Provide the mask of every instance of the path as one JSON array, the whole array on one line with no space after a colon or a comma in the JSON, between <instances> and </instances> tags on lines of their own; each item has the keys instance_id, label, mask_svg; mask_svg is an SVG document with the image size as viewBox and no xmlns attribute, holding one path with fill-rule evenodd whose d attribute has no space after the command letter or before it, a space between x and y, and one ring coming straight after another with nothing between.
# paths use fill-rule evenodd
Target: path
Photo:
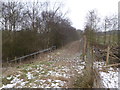
<instances>
[{"instance_id":1,"label":"path","mask_svg":"<svg viewBox=\"0 0 120 90\"><path fill-rule=\"evenodd\" d=\"M3 77L3 87L6 88L14 88L12 87L21 88L42 88L47 87L45 88L60 87L67 87L71 88L74 87L74 82L75 84L76 78L77 76L82 75L82 69L84 69L85 62L83 62L80 58L80 41L75 41L71 43L62 48L48 54L47 54L43 57L39 57L37 60L37 62L30 64L25 64L20 67L15 68L16 71L15 71L12 73L7 74L7 76Z\"/></svg>"}]
</instances>

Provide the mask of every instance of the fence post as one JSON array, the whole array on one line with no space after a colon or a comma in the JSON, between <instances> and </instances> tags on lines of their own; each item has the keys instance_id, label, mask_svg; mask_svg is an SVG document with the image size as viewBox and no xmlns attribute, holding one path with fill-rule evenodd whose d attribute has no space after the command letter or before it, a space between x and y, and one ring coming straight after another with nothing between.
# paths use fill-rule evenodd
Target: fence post
<instances>
[{"instance_id":1,"label":"fence post","mask_svg":"<svg viewBox=\"0 0 120 90\"><path fill-rule=\"evenodd\" d=\"M108 44L107 50L107 54L106 61L106 65L108 65L109 59L109 54L110 48Z\"/></svg>"},{"instance_id":2,"label":"fence post","mask_svg":"<svg viewBox=\"0 0 120 90\"><path fill-rule=\"evenodd\" d=\"M20 65L21 63L21 57L20 59Z\"/></svg>"},{"instance_id":3,"label":"fence post","mask_svg":"<svg viewBox=\"0 0 120 90\"><path fill-rule=\"evenodd\" d=\"M15 57L15 64L17 64L16 55Z\"/></svg>"},{"instance_id":4,"label":"fence post","mask_svg":"<svg viewBox=\"0 0 120 90\"><path fill-rule=\"evenodd\" d=\"M36 54L34 54L34 59L36 59Z\"/></svg>"},{"instance_id":5,"label":"fence post","mask_svg":"<svg viewBox=\"0 0 120 90\"><path fill-rule=\"evenodd\" d=\"M7 64L9 64L8 59L7 57Z\"/></svg>"},{"instance_id":6,"label":"fence post","mask_svg":"<svg viewBox=\"0 0 120 90\"><path fill-rule=\"evenodd\" d=\"M7 57L7 64L9 67L9 60L8 62L9 59Z\"/></svg>"},{"instance_id":7,"label":"fence post","mask_svg":"<svg viewBox=\"0 0 120 90\"><path fill-rule=\"evenodd\" d=\"M83 39L83 61L84 59L86 63L85 54L86 56L86 36L84 34Z\"/></svg>"}]
</instances>

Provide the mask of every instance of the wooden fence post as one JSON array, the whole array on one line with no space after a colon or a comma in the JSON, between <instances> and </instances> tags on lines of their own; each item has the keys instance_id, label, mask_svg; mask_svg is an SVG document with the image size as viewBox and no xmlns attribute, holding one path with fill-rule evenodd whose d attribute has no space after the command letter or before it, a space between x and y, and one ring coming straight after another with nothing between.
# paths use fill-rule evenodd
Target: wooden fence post
<instances>
[{"instance_id":1,"label":"wooden fence post","mask_svg":"<svg viewBox=\"0 0 120 90\"><path fill-rule=\"evenodd\" d=\"M86 36L84 34L83 39L83 60L87 61L85 60L86 50Z\"/></svg>"},{"instance_id":2,"label":"wooden fence post","mask_svg":"<svg viewBox=\"0 0 120 90\"><path fill-rule=\"evenodd\" d=\"M7 64L9 67L9 60L8 62L9 59L7 57Z\"/></svg>"},{"instance_id":3,"label":"wooden fence post","mask_svg":"<svg viewBox=\"0 0 120 90\"><path fill-rule=\"evenodd\" d=\"M16 55L15 57L15 64L17 64Z\"/></svg>"},{"instance_id":4,"label":"wooden fence post","mask_svg":"<svg viewBox=\"0 0 120 90\"><path fill-rule=\"evenodd\" d=\"M36 54L34 54L34 59L36 59Z\"/></svg>"},{"instance_id":5,"label":"wooden fence post","mask_svg":"<svg viewBox=\"0 0 120 90\"><path fill-rule=\"evenodd\" d=\"M8 59L7 57L7 64L9 64Z\"/></svg>"},{"instance_id":6,"label":"wooden fence post","mask_svg":"<svg viewBox=\"0 0 120 90\"><path fill-rule=\"evenodd\" d=\"M106 61L106 65L108 65L109 61L109 55L110 51L109 53L110 49L109 45L108 44L107 51Z\"/></svg>"},{"instance_id":7,"label":"wooden fence post","mask_svg":"<svg viewBox=\"0 0 120 90\"><path fill-rule=\"evenodd\" d=\"M20 65L21 63L21 57L20 59Z\"/></svg>"}]
</instances>

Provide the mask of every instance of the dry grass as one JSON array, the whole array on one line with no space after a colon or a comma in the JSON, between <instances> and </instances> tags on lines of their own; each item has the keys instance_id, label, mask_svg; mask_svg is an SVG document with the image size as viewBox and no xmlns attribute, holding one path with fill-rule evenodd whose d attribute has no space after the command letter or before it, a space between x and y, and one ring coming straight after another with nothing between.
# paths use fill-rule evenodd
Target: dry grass
<instances>
[{"instance_id":1,"label":"dry grass","mask_svg":"<svg viewBox=\"0 0 120 90\"><path fill-rule=\"evenodd\" d=\"M59 57L62 59L63 58L67 58L65 59L72 58L72 56L76 56L74 55L79 52L79 48L80 46L79 41L76 41L67 45L61 49L56 50L50 53L46 53L37 57L38 58L34 59L27 60L21 64L18 64L17 63L16 67L11 67L11 71L9 69L8 67L8 69L10 72L6 72L8 74L12 73L11 72L12 71L15 72L19 70L19 69L22 70L24 69L21 68L26 67L31 67L35 65L42 64L46 64L44 65L49 67L42 67L47 71L40 76L38 76L39 79L43 79L45 80L49 79L56 80L66 81L67 82L67 86L72 87L73 87L73 82L74 84L75 77L69 78L70 79L60 76L56 77L58 76L50 76L46 77L44 76L47 72L48 71L54 69L52 68L53 66L57 67L60 67L61 69L61 66L66 66L70 68L72 68L71 66L75 65L74 64L73 62L66 62L66 60L62 60L58 61L57 62L53 64L49 63L46 62L48 62L53 59L55 59ZM74 73L75 75L75 71L71 69L71 70L66 73L72 74ZM22 78L26 77L25 75L21 75L20 78ZM33 73L34 76L36 76L39 74ZM36 66L32 68L32 70L36 69ZM28 71L25 70L26 71L21 71L25 73L24 74ZM53 57L51 58L49 58L48 55L51 56ZM50 69L49 66L50 66L52 65L52 67ZM83 80L82 78L84 77L80 78ZM44 62L46 63L42 63L43 62ZM80 82L79 80L78 83ZM19 65L19 67L17 66Z\"/></svg>"},{"instance_id":2,"label":"dry grass","mask_svg":"<svg viewBox=\"0 0 120 90\"><path fill-rule=\"evenodd\" d=\"M88 70L86 69L83 74L84 75L79 76L75 82L74 85L75 88L79 88L77 87L82 88L92 88L93 87L93 83L94 79L93 78L94 76L92 72L90 71L92 70Z\"/></svg>"},{"instance_id":3,"label":"dry grass","mask_svg":"<svg viewBox=\"0 0 120 90\"><path fill-rule=\"evenodd\" d=\"M57 80L66 81L67 83L68 79L67 78L60 76L59 77L53 76L48 77L54 80Z\"/></svg>"},{"instance_id":4,"label":"dry grass","mask_svg":"<svg viewBox=\"0 0 120 90\"><path fill-rule=\"evenodd\" d=\"M6 77L2 79L2 84L4 84L5 85L11 83L9 82L13 79L12 77L9 81Z\"/></svg>"}]
</instances>

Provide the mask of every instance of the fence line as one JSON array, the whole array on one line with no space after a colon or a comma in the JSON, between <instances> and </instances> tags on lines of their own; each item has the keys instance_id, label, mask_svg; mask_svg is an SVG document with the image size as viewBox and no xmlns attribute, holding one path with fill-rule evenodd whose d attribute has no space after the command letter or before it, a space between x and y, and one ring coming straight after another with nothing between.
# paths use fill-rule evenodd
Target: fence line
<instances>
[{"instance_id":1,"label":"fence line","mask_svg":"<svg viewBox=\"0 0 120 90\"><path fill-rule=\"evenodd\" d=\"M100 74L98 68L95 67L93 70L95 76L94 79L94 84L93 88L105 88L105 87L100 76Z\"/></svg>"},{"instance_id":2,"label":"fence line","mask_svg":"<svg viewBox=\"0 0 120 90\"><path fill-rule=\"evenodd\" d=\"M7 63L12 62L18 61L21 60L19 61L23 60L28 57L38 55L38 54L46 52L51 51L56 49L56 46L52 46L52 47L47 49L41 50L37 52L32 53L28 55L23 56L18 58L16 58L12 60L8 60Z\"/></svg>"}]
</instances>

